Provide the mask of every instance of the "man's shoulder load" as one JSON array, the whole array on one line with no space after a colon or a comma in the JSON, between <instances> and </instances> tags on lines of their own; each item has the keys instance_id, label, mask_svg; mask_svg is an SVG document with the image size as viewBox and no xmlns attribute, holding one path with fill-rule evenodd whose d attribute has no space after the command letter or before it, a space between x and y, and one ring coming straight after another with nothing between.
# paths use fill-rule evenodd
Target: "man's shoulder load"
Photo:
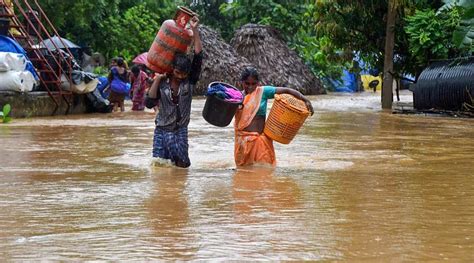
<instances>
[{"instance_id":1,"label":"man's shoulder load","mask_svg":"<svg viewBox=\"0 0 474 263\"><path fill-rule=\"evenodd\" d=\"M177 53L186 53L192 41L193 35L193 31L186 27L186 26L190 19L196 14L190 10L184 7L179 7L174 19L170 19L163 22L156 37L151 46L147 56L147 67L158 73L170 73L173 69L172 61Z\"/></svg>"}]
</instances>

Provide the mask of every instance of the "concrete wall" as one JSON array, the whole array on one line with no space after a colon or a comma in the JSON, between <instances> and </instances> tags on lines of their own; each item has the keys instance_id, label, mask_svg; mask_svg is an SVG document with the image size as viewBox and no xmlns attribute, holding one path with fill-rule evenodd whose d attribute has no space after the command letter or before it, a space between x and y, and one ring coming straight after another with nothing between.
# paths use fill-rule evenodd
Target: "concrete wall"
<instances>
[{"instance_id":1,"label":"concrete wall","mask_svg":"<svg viewBox=\"0 0 474 263\"><path fill-rule=\"evenodd\" d=\"M72 104L69 110L67 104L62 98L57 98L61 105L57 107L53 100L48 94L47 92L36 92L22 93L10 91L0 91L0 108L3 108L3 105L10 104L12 109L10 115L12 117L17 118L21 118L39 116L66 115L64 114L78 114L85 113L89 111L87 100L85 95L73 95L71 100Z\"/></svg>"}]
</instances>

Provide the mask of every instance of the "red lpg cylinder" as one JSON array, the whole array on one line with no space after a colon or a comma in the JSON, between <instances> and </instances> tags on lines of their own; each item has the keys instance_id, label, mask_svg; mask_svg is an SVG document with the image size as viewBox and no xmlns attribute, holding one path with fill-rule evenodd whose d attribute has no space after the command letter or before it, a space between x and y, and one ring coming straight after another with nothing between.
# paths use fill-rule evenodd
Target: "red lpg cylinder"
<instances>
[{"instance_id":1,"label":"red lpg cylinder","mask_svg":"<svg viewBox=\"0 0 474 263\"><path fill-rule=\"evenodd\" d=\"M187 50L192 41L193 34L192 30L185 28L189 20L196 14L185 7L179 7L177 12L173 20L171 19L164 21L148 53L147 60L147 67L158 73L170 73L172 70L172 63L176 53L186 53Z\"/></svg>"}]
</instances>

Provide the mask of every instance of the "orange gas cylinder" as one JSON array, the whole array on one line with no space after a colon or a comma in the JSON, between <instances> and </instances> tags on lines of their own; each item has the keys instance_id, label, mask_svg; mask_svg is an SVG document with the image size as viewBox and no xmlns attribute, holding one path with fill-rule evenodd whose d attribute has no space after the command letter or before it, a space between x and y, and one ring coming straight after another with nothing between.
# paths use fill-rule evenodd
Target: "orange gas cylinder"
<instances>
[{"instance_id":1,"label":"orange gas cylinder","mask_svg":"<svg viewBox=\"0 0 474 263\"><path fill-rule=\"evenodd\" d=\"M147 67L156 72L161 73L170 73L172 70L172 63L176 53L186 53L186 52L192 41L193 34L192 30L185 28L189 20L196 14L185 7L179 7L174 19L170 19L163 22L155 39L148 53L147 60Z\"/></svg>"}]
</instances>

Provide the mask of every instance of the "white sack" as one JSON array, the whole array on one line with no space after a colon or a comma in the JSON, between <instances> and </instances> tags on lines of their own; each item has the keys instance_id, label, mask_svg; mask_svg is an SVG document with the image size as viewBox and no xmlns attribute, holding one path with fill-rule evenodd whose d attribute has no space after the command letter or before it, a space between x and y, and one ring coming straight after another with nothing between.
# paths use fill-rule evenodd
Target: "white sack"
<instances>
[{"instance_id":1,"label":"white sack","mask_svg":"<svg viewBox=\"0 0 474 263\"><path fill-rule=\"evenodd\" d=\"M24 71L27 65L27 61L24 55L15 53L7 52L0 52L0 72L13 71Z\"/></svg>"},{"instance_id":2,"label":"white sack","mask_svg":"<svg viewBox=\"0 0 474 263\"><path fill-rule=\"evenodd\" d=\"M35 81L33 75L28 71L8 71L6 72L0 72L0 90L5 91L30 92L33 88Z\"/></svg>"},{"instance_id":3,"label":"white sack","mask_svg":"<svg viewBox=\"0 0 474 263\"><path fill-rule=\"evenodd\" d=\"M9 71L5 72L0 72L0 90L7 91L16 91L21 92L22 88L22 83L23 81L19 71Z\"/></svg>"},{"instance_id":4,"label":"white sack","mask_svg":"<svg viewBox=\"0 0 474 263\"><path fill-rule=\"evenodd\" d=\"M20 77L21 77L23 81L22 86L22 92L28 92L32 91L34 86L36 82L33 75L30 71L23 71L21 72L20 73Z\"/></svg>"}]
</instances>

